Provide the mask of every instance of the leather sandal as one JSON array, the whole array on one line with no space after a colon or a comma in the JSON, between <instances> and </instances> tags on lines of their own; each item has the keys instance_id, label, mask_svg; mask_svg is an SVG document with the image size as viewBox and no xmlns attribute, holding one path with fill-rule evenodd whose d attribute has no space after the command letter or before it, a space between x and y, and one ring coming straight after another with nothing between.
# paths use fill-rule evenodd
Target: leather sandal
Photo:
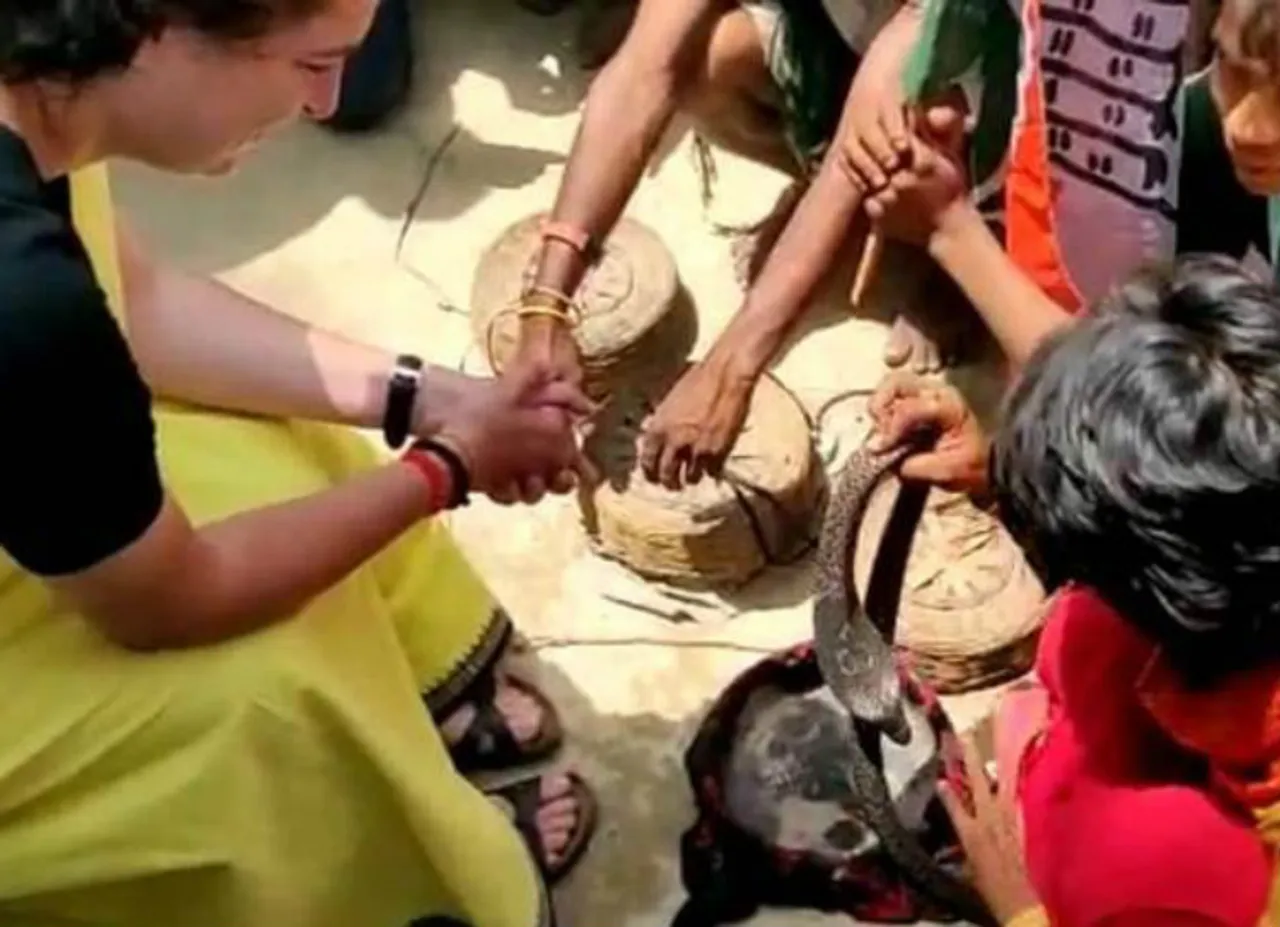
<instances>
[{"instance_id":1,"label":"leather sandal","mask_svg":"<svg viewBox=\"0 0 1280 927\"><path fill-rule=\"evenodd\" d=\"M598 802L594 793L582 778L572 772L565 775L570 783L570 789L566 796L574 801L577 813L574 827L558 861L553 864L549 863L537 821L537 815L545 803L541 793L544 776L534 776L485 793L508 812L534 858L548 887L555 885L572 871L581 859L593 838L598 820Z\"/></svg>"},{"instance_id":2,"label":"leather sandal","mask_svg":"<svg viewBox=\"0 0 1280 927\"><path fill-rule=\"evenodd\" d=\"M497 676L491 671L476 683L469 698L461 704L473 707L475 715L460 739L449 748L458 771L464 773L501 771L538 762L553 755L563 743L563 732L558 713L548 699L535 687L512 676L505 676L502 683L518 690L537 705L540 723L532 739L518 741L496 704Z\"/></svg>"}]
</instances>

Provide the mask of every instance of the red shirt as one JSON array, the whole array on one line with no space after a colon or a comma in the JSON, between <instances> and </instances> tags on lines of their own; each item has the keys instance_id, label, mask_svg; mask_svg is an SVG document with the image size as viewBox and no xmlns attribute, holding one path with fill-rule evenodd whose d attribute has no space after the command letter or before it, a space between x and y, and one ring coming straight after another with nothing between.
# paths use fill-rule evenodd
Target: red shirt
<instances>
[{"instance_id":1,"label":"red shirt","mask_svg":"<svg viewBox=\"0 0 1280 927\"><path fill-rule=\"evenodd\" d=\"M1152 645L1099 599L1085 590L1071 589L1060 595L1047 621L1037 657L1037 672L1048 696L1047 723L1021 756L1019 793L1029 874L1053 924L1065 927L1140 927L1147 924L1256 926L1264 914L1272 880L1273 860L1246 812L1222 802L1206 788L1205 763L1179 748L1158 728L1139 700L1135 685L1155 653Z\"/></svg>"}]
</instances>

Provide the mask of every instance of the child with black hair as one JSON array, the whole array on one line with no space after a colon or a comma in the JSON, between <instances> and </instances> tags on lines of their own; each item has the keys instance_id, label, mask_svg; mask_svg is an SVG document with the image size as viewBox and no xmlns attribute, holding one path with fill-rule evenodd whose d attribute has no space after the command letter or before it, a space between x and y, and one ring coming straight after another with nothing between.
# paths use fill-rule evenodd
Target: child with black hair
<instances>
[{"instance_id":1,"label":"child with black hair","mask_svg":"<svg viewBox=\"0 0 1280 927\"><path fill-rule=\"evenodd\" d=\"M1026 363L993 441L987 442L956 391L897 381L880 392L873 410L885 446L927 422L944 432L935 449L914 459L911 474L940 483L994 494L1001 516L1055 596L1035 666L1040 689L1017 692L1001 710L997 725L998 777L1016 801L1031 892L1009 860L994 857L990 834L1000 832L1001 808L983 792L971 811L948 799L978 879L1000 919L1023 921L1018 909L1037 896L1053 925L1258 925L1269 912L1280 808L1280 443L1280 293L1225 257L1187 256L1165 271L1144 271L1107 299L1093 315L1046 338Z\"/></svg>"}]
</instances>

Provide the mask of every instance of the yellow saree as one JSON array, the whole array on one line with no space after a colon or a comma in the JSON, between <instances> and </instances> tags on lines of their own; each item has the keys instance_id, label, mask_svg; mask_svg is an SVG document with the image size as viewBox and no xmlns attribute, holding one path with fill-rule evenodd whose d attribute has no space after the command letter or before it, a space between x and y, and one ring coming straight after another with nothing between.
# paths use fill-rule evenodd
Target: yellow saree
<instances>
[{"instance_id":1,"label":"yellow saree","mask_svg":"<svg viewBox=\"0 0 1280 927\"><path fill-rule=\"evenodd\" d=\"M538 927L546 918L546 902L531 857L503 814L457 773L420 696L424 691L445 698L470 679L505 631L486 591L437 521L418 528L288 621L244 638L198 650L144 655L120 651L8 560L0 560L0 738L0 922L30 927L401 927L414 917L441 913L480 927ZM155 410L158 449L166 485L196 523L319 490L376 461L374 448L357 434L315 424L241 417L158 403ZM118 321L125 323L106 170L97 167L72 178L73 216Z\"/></svg>"}]
</instances>

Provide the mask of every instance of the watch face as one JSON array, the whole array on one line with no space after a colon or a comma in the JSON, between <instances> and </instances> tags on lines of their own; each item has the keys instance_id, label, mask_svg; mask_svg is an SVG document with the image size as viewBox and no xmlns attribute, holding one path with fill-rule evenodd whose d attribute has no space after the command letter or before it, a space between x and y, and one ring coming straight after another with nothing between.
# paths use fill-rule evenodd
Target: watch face
<instances>
[{"instance_id":1,"label":"watch face","mask_svg":"<svg viewBox=\"0 0 1280 927\"><path fill-rule=\"evenodd\" d=\"M421 377L423 363L419 357L403 356L397 359L394 375L394 379L404 381L416 383Z\"/></svg>"}]
</instances>

